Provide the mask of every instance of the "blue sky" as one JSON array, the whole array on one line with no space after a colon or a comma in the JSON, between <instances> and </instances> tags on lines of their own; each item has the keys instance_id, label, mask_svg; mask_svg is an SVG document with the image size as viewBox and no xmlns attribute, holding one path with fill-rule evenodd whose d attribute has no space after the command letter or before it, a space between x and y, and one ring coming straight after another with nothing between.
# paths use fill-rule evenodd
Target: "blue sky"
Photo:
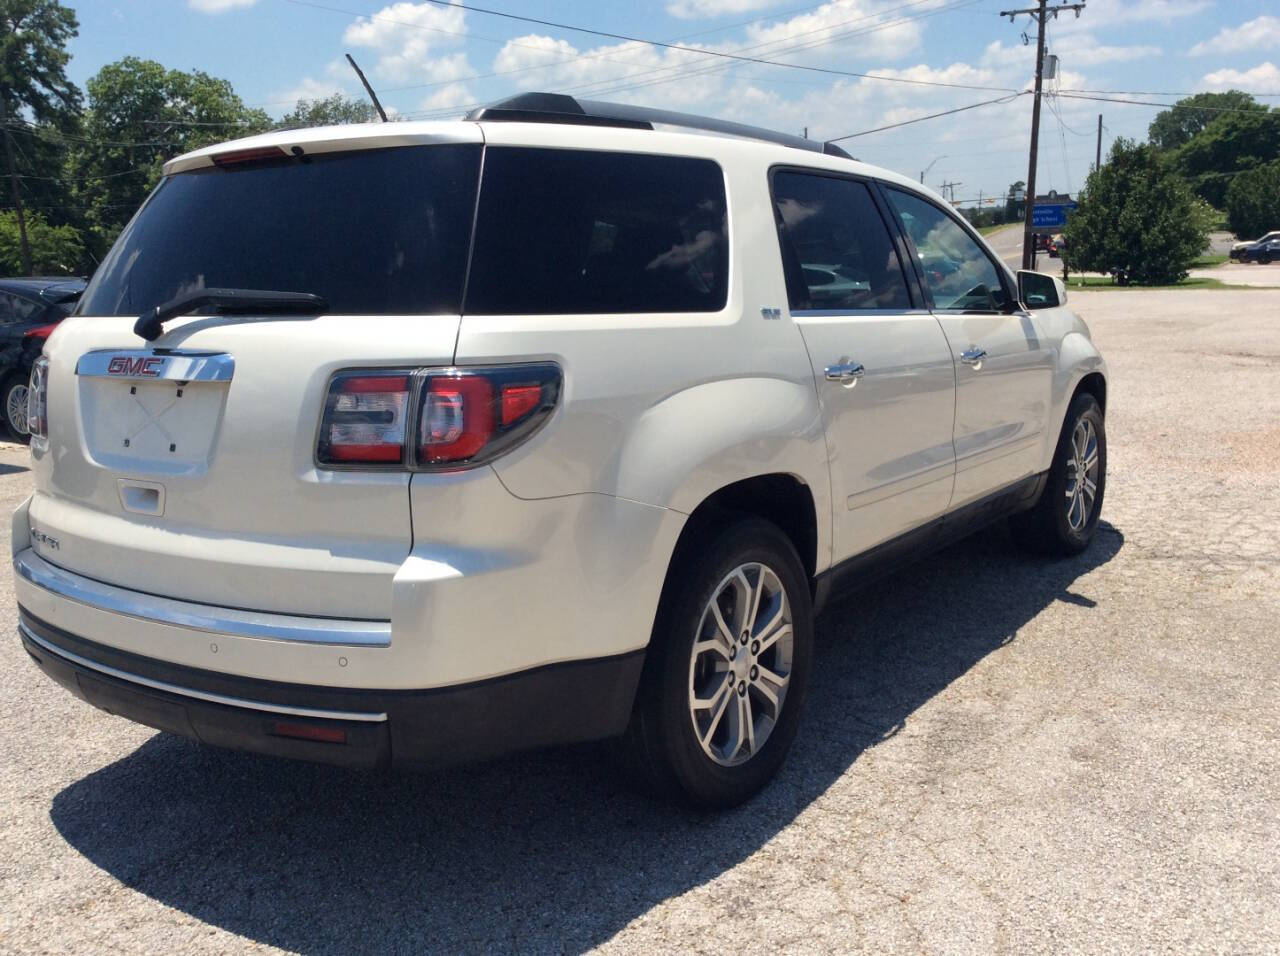
<instances>
[{"instance_id":1,"label":"blue sky","mask_svg":"<svg viewBox=\"0 0 1280 956\"><path fill-rule=\"evenodd\" d=\"M75 5L81 27L72 45L71 77L81 85L104 64L130 54L154 59L171 68L200 69L229 79L245 101L278 116L301 97L361 91L342 54L349 52L360 62L386 106L411 119L457 116L468 106L527 89L555 90L715 115L826 139L994 98L1030 86L1035 48L1021 43L1032 22L998 17L999 10L1032 4L1015 0L761 0L598 0L590 4L548 0L475 0L479 6L608 32L757 57L922 82L913 85L724 60L707 54L657 48L420 2L350 0L103 0ZM1244 88L1280 105L1280 8L1263 0L1088 0L1084 14L1050 23L1049 46L1061 59L1061 73L1041 122L1040 187L1072 192L1080 187L1093 160L1098 112L1104 115L1104 149L1116 135L1142 137L1158 108L1070 98L1069 91L1142 91L1132 99L1172 102L1176 95L1207 89ZM1025 179L1031 98L1023 95L1010 101L847 140L841 144L857 157L916 176L932 162L928 184L955 180L958 200L1003 192L1011 181Z\"/></svg>"}]
</instances>

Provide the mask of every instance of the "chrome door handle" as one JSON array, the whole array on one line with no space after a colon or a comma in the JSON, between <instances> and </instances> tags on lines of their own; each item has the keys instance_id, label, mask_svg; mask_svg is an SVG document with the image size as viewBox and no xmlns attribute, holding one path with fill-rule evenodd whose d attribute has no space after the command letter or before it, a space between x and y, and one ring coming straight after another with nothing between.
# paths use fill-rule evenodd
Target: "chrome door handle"
<instances>
[{"instance_id":1,"label":"chrome door handle","mask_svg":"<svg viewBox=\"0 0 1280 956\"><path fill-rule=\"evenodd\" d=\"M977 347L972 347L961 353L960 358L963 363L976 369L980 367L982 361L987 355L986 351Z\"/></svg>"},{"instance_id":2,"label":"chrome door handle","mask_svg":"<svg viewBox=\"0 0 1280 956\"><path fill-rule=\"evenodd\" d=\"M857 363L831 365L825 368L824 373L827 381L840 383L846 387L852 387L864 373L864 365Z\"/></svg>"}]
</instances>

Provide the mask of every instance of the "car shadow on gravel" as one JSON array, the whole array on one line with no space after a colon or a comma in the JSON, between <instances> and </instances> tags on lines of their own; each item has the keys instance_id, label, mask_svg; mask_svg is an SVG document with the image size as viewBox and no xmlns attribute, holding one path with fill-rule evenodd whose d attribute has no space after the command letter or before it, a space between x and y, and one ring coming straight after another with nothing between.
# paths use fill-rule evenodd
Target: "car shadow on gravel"
<instances>
[{"instance_id":1,"label":"car shadow on gravel","mask_svg":"<svg viewBox=\"0 0 1280 956\"><path fill-rule=\"evenodd\" d=\"M992 529L908 568L895 577L831 605L819 620L818 665L798 740L777 782L742 808L716 816L658 804L633 793L598 747L563 749L425 775L356 773L215 750L158 734L132 754L68 786L53 799L51 821L71 846L122 883L184 913L257 942L303 952L466 950L570 951L601 943L662 901L705 884L757 851L839 778L865 750L895 733L915 710L1016 634L1033 617L1055 600L1093 606L1072 590L1075 580L1109 561L1123 545L1121 532L1104 523L1088 553L1065 561L1029 561L1015 552L1002 528Z\"/></svg>"}]
</instances>

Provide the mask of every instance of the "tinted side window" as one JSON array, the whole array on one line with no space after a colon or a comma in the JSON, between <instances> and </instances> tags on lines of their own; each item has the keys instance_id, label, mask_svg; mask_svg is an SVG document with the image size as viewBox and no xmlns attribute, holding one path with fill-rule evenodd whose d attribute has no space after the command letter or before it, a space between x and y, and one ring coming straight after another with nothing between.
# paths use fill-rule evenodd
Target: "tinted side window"
<instances>
[{"instance_id":1,"label":"tinted side window","mask_svg":"<svg viewBox=\"0 0 1280 956\"><path fill-rule=\"evenodd\" d=\"M0 325L16 324L20 319L18 311L16 307L16 297L6 293L0 293Z\"/></svg>"},{"instance_id":2,"label":"tinted side window","mask_svg":"<svg viewBox=\"0 0 1280 956\"><path fill-rule=\"evenodd\" d=\"M928 201L890 187L884 191L902 219L905 227L915 245L924 279L933 296L935 308L942 310L1003 311L1008 304L1008 297L999 273L985 251L946 213Z\"/></svg>"},{"instance_id":3,"label":"tinted side window","mask_svg":"<svg viewBox=\"0 0 1280 956\"><path fill-rule=\"evenodd\" d=\"M788 259L790 307L794 310L908 309L910 301L901 263L884 222L865 183L799 172L781 171L773 176L773 196L784 254Z\"/></svg>"},{"instance_id":4,"label":"tinted side window","mask_svg":"<svg viewBox=\"0 0 1280 956\"><path fill-rule=\"evenodd\" d=\"M572 150L490 147L486 152L465 312L485 314L560 314L718 311L727 299L728 249L723 175L716 163L702 159Z\"/></svg>"},{"instance_id":5,"label":"tinted side window","mask_svg":"<svg viewBox=\"0 0 1280 956\"><path fill-rule=\"evenodd\" d=\"M480 161L480 146L447 144L312 155L301 162L296 160L194 170L167 176L121 235L82 295L80 315L136 315L194 288L220 287L307 292L324 296L334 314L422 314L459 312Z\"/></svg>"}]
</instances>

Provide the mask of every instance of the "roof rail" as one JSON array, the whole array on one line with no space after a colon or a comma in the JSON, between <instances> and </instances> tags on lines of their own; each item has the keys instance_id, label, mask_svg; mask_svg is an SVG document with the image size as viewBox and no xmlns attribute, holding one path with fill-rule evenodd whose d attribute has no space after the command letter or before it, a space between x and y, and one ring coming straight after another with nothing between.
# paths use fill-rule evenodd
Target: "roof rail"
<instances>
[{"instance_id":1,"label":"roof rail","mask_svg":"<svg viewBox=\"0 0 1280 956\"><path fill-rule=\"evenodd\" d=\"M638 129L651 129L656 125L674 126L758 140L849 159L854 158L834 143L824 143L766 129L698 115L631 105L589 100L580 100L565 94L531 92L519 94L473 110L465 115L466 120L539 122L607 126Z\"/></svg>"}]
</instances>

